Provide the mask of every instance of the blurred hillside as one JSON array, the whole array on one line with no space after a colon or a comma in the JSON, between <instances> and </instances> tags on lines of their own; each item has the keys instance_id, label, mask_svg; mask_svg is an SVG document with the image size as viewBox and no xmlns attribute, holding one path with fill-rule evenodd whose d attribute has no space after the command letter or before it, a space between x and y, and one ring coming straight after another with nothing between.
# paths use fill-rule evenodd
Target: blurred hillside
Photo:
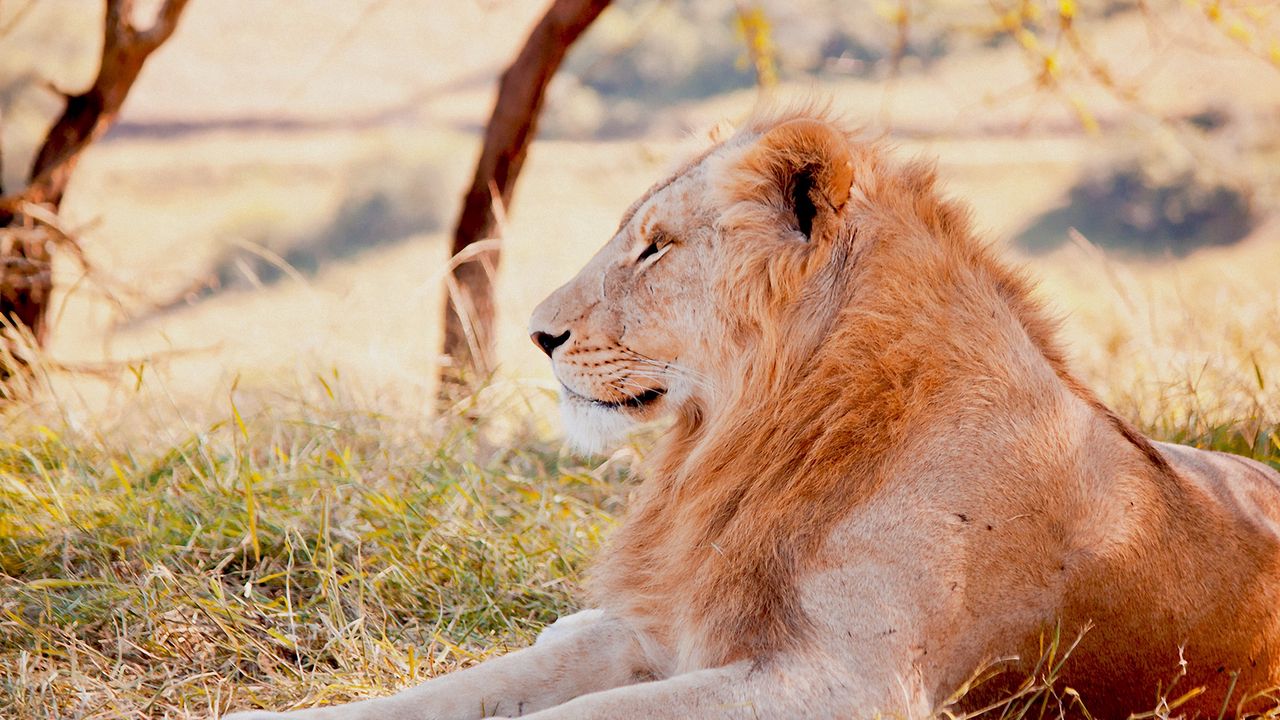
<instances>
[{"instance_id":1,"label":"blurred hillside","mask_svg":"<svg viewBox=\"0 0 1280 720\"><path fill-rule=\"evenodd\" d=\"M195 0L176 35L147 66L114 132L90 150L76 174L63 214L83 239L94 273L64 261L49 358L74 372L53 372L60 403L99 409L125 403L138 371L195 407L224 396L228 385L272 387L285 376L337 370L416 407L430 399L446 239L475 157L497 77L542 6L495 0L426 5L408 0L219 2ZM1192 5L1082 7L1076 27L1108 69L1105 83L1084 60L1063 50L1059 87L1038 86L1034 55L1002 26L1010 20L985 3L943 2L917 9L902 37L894 13L878 5L813 1L765 4L781 83L771 93L780 98L824 97L872 136L888 133L902 156L935 155L950 192L968 200L990 238L1032 258L1057 306L1073 314L1110 304L1067 241L1071 227L1134 273L1184 273L1212 262L1251 278L1278 258L1275 213L1280 162L1280 70ZM545 383L549 373L522 331L529 310L606 240L623 208L716 121L742 117L759 99L731 2L630 0L610 9L572 53L553 86L543 124L511 209L501 280L501 350L507 378ZM58 105L47 87L79 88L95 70L99 9L81 0L0 3L0 111L4 120L4 177L15 183ZM1055 3L1018 10L1020 21L1051 28ZM1268 15L1256 27L1275 28Z\"/></svg>"}]
</instances>

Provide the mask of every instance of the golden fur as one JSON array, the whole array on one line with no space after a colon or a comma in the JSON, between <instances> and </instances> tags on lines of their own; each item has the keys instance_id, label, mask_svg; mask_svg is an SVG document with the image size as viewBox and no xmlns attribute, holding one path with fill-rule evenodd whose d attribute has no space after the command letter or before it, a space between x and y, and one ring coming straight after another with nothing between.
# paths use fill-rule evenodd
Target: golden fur
<instances>
[{"instance_id":1,"label":"golden fur","mask_svg":"<svg viewBox=\"0 0 1280 720\"><path fill-rule=\"evenodd\" d=\"M858 233L875 239L841 257L832 310L827 318L813 318L811 307L798 303L812 258L784 267L773 253L760 252L722 286L724 307L750 309L752 317L738 320L760 330L746 374L721 380L746 386L729 410L718 413L716 428L707 427L708 410L690 402L658 450L639 502L598 572L600 601L615 595L631 599L637 612L651 602L662 619L676 597L691 598L707 655L701 661L719 663L777 650L806 631L803 613L795 604L794 577L819 556L821 543L852 507L884 481L894 451L903 451L904 433L939 416L939 406L967 406L976 384L996 385L1009 348L1001 333L1022 332L1061 381L1149 460L1154 478L1168 480L1170 467L1154 446L1071 376L1053 337L1054 325L1031 298L1027 283L972 239L965 211L937 196L933 168L920 162L895 169L877 146L850 141L847 151L863 194L842 227L831 229L852 247ZM753 156L738 169L721 222L742 245L767 247L779 224L773 210L782 204L771 161L794 167L805 160L767 154ZM783 125L792 120L785 116L757 121L756 128ZM817 325L800 330L811 342L796 343L797 322ZM745 457L763 458L762 464L742 462ZM714 542L717 553L698 552ZM770 277L768 289L753 278Z\"/></svg>"},{"instance_id":2,"label":"golden fur","mask_svg":"<svg viewBox=\"0 0 1280 720\"><path fill-rule=\"evenodd\" d=\"M649 460L630 513L592 574L594 610L553 626L539 645L385 699L332 709L326 717L451 718L536 711L533 718L842 717L921 716L937 712L976 669L999 658L1006 673L959 700L959 709L978 707L1017 686L1040 656L1046 636L1059 631L1068 642L1090 626L1062 673L1097 718L1150 709L1186 660L1173 696L1202 688L1179 712L1216 717L1221 707L1259 707L1255 694L1280 682L1280 474L1250 460L1150 442L1070 375L1050 322L1022 279L973 237L964 209L940 197L927 163L897 164L823 114L807 109L759 116L658 185L628 211L616 235L579 275L538 307L531 325L563 385L567 428L590 447L634 421L672 415L673 422Z\"/></svg>"}]
</instances>

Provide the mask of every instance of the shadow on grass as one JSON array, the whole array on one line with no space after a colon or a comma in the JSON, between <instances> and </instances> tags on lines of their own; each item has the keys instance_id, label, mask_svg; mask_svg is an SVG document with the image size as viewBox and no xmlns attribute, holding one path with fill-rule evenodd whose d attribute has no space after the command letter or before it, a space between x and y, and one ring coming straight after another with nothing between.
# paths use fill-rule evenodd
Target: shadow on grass
<instances>
[{"instance_id":1,"label":"shadow on grass","mask_svg":"<svg viewBox=\"0 0 1280 720\"><path fill-rule=\"evenodd\" d=\"M278 253L284 264L243 247L231 248L214 267L210 293L222 289L272 284L282 279L290 268L304 275L314 275L327 264L355 257L369 250L397 243L412 235L439 229L440 223L432 207L414 207L383 189L346 198L325 226L288 244L288 249ZM267 242L250 242L250 246L270 247Z\"/></svg>"},{"instance_id":2,"label":"shadow on grass","mask_svg":"<svg viewBox=\"0 0 1280 720\"><path fill-rule=\"evenodd\" d=\"M1231 245L1245 238L1258 223L1246 195L1233 187L1200 179L1191 169L1162 181L1154 181L1138 166L1130 165L1084 180L1071 189L1064 205L1041 216L1016 239L1022 249L1034 253L1050 251L1067 241L1069 229L1074 228L1094 244L1106 249L1135 255L1183 257L1202 247Z\"/></svg>"},{"instance_id":3,"label":"shadow on grass","mask_svg":"<svg viewBox=\"0 0 1280 720\"><path fill-rule=\"evenodd\" d=\"M312 278L328 266L350 260L370 251L399 244L414 236L439 230L442 226L439 182L434 172L417 168L404 173L390 172L390 181L384 176L348 189L329 217L309 231L287 235L278 234L267 222L235 234L207 272L191 287L157 308L160 313L196 303L227 291L248 290L270 286L289 276Z\"/></svg>"}]
</instances>

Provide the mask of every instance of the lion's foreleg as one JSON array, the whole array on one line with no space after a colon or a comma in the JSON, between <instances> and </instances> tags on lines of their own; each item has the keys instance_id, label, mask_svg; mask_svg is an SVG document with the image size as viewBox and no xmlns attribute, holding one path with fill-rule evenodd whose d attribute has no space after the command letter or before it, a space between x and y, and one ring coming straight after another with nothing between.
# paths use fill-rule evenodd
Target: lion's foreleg
<instances>
[{"instance_id":1,"label":"lion's foreleg","mask_svg":"<svg viewBox=\"0 0 1280 720\"><path fill-rule=\"evenodd\" d=\"M926 695L904 665L901 675L876 674L880 677L861 677L809 662L801 664L772 663L764 667L745 661L727 666L691 672L660 680L597 692L528 716L528 720L686 720L690 718L715 718L755 720L766 718L928 718L933 712Z\"/></svg>"},{"instance_id":2,"label":"lion's foreleg","mask_svg":"<svg viewBox=\"0 0 1280 720\"><path fill-rule=\"evenodd\" d=\"M469 669L435 678L394 695L343 705L284 713L255 712L228 716L225 720L466 720L497 716L520 716L548 708L584 694L601 691L635 681L641 657L633 632L623 623L592 610L576 616L534 646L493 659Z\"/></svg>"}]
</instances>

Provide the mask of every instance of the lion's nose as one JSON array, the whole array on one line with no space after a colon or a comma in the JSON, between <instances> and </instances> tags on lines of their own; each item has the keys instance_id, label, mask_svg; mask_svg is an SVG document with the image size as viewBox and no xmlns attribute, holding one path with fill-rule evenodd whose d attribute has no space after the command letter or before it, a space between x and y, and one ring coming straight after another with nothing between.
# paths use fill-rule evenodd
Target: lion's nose
<instances>
[{"instance_id":1,"label":"lion's nose","mask_svg":"<svg viewBox=\"0 0 1280 720\"><path fill-rule=\"evenodd\" d=\"M559 335L553 336L549 333L538 331L531 333L531 338L535 344L539 347L550 357L556 348L564 344L570 338L570 331L566 331Z\"/></svg>"}]
</instances>

